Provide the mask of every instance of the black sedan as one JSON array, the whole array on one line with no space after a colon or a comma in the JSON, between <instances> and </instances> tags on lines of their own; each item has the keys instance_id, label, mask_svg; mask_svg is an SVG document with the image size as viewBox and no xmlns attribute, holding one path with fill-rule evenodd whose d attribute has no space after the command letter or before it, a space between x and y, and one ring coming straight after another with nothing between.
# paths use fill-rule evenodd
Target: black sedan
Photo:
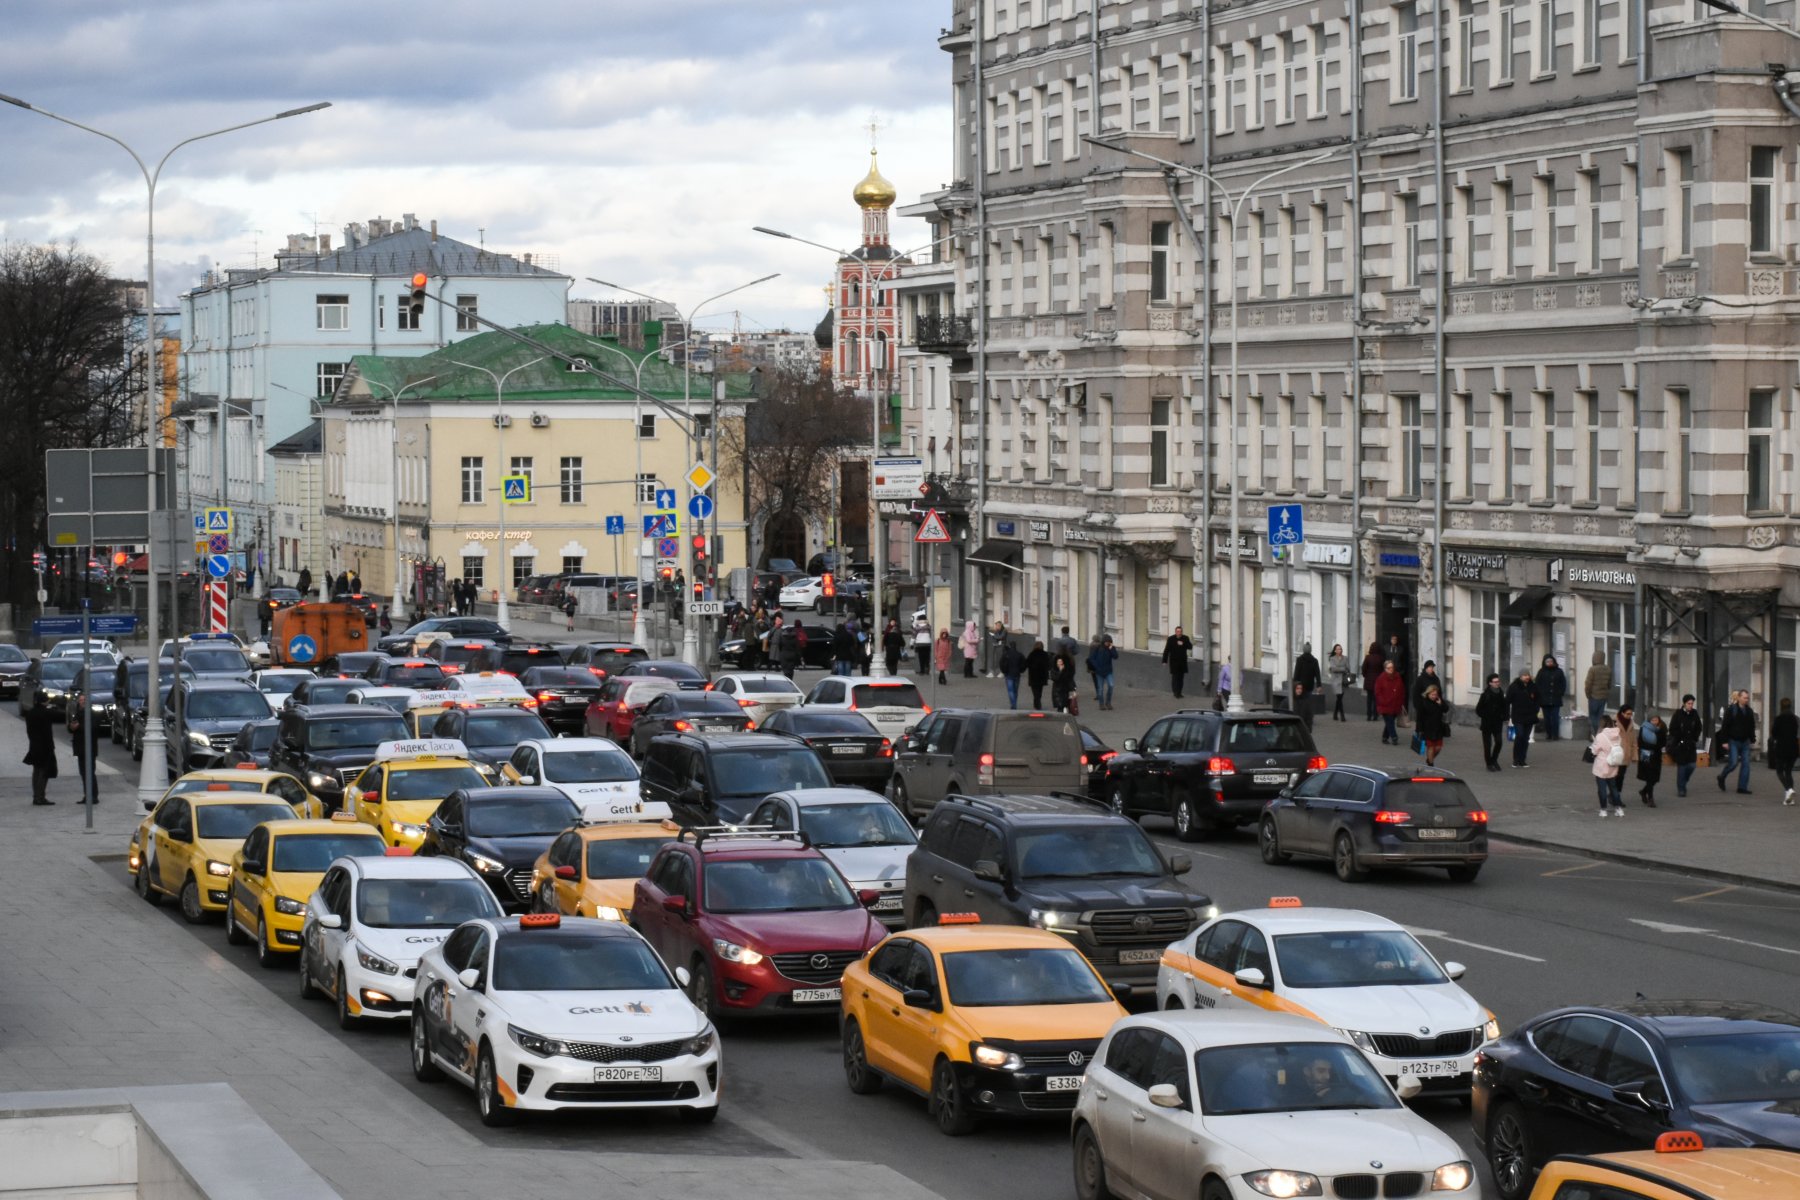
<instances>
[{"instance_id":1,"label":"black sedan","mask_svg":"<svg viewBox=\"0 0 1800 1200\"><path fill-rule=\"evenodd\" d=\"M1372 868L1431 867L1444 868L1453 882L1474 882L1488 856L1487 814L1465 782L1440 768L1381 768L1340 764L1314 773L1269 801L1258 825L1262 859L1272 865L1286 862L1295 855L1329 858L1340 880L1350 883L1366 879Z\"/></svg>"},{"instance_id":2,"label":"black sedan","mask_svg":"<svg viewBox=\"0 0 1800 1200\"><path fill-rule=\"evenodd\" d=\"M832 665L831 628L816 623L806 629L806 643L801 650L799 667L829 669ZM719 646L719 655L722 666L734 669L750 668L751 664L745 657L748 643L746 638L727 639ZM779 654L778 647L780 632L776 631L770 636L771 646L765 655L759 647L755 666L760 667L779 667Z\"/></svg>"},{"instance_id":3,"label":"black sedan","mask_svg":"<svg viewBox=\"0 0 1800 1200\"><path fill-rule=\"evenodd\" d=\"M419 635L432 632L443 632L457 638L476 638L494 641L510 641L510 636L496 621L478 617L437 616L420 620L402 631L382 638L378 644L380 649L391 654L410 654Z\"/></svg>"},{"instance_id":4,"label":"black sedan","mask_svg":"<svg viewBox=\"0 0 1800 1200\"><path fill-rule=\"evenodd\" d=\"M518 676L520 684L538 700L537 713L553 732L579 735L584 732L586 708L599 696L603 683L603 679L588 668L544 665L527 668Z\"/></svg>"},{"instance_id":5,"label":"black sedan","mask_svg":"<svg viewBox=\"0 0 1800 1200\"><path fill-rule=\"evenodd\" d=\"M726 696L704 691L673 691L660 694L651 699L633 723L629 749L639 759L646 753L652 738L662 734L691 732L706 735L743 732L753 728L753 723L736 701Z\"/></svg>"},{"instance_id":6,"label":"black sedan","mask_svg":"<svg viewBox=\"0 0 1800 1200\"><path fill-rule=\"evenodd\" d=\"M12 644L0 644L0 696L19 696L21 678L26 674L32 660L22 649Z\"/></svg>"},{"instance_id":7,"label":"black sedan","mask_svg":"<svg viewBox=\"0 0 1800 1200\"><path fill-rule=\"evenodd\" d=\"M882 735L867 718L856 712L795 707L774 712L763 724L762 731L794 738L809 744L817 752L834 784L863 787L884 794L894 769L894 751L890 741Z\"/></svg>"},{"instance_id":8,"label":"black sedan","mask_svg":"<svg viewBox=\"0 0 1800 1200\"><path fill-rule=\"evenodd\" d=\"M1650 1149L1659 1135L1674 1130L1693 1131L1707 1147L1774 1146L1800 1150L1800 1018L1784 1011L1722 1001L1642 1001L1617 1007L1574 1007L1547 1012L1483 1047L1475 1058L1471 1113L1474 1132L1491 1166L1501 1200L1525 1200L1539 1168L1552 1156Z\"/></svg>"},{"instance_id":9,"label":"black sedan","mask_svg":"<svg viewBox=\"0 0 1800 1200\"><path fill-rule=\"evenodd\" d=\"M704 690L708 681L706 673L700 669L678 660L646 660L635 661L617 673L616 678L652 677L666 679L675 683L681 690Z\"/></svg>"}]
</instances>

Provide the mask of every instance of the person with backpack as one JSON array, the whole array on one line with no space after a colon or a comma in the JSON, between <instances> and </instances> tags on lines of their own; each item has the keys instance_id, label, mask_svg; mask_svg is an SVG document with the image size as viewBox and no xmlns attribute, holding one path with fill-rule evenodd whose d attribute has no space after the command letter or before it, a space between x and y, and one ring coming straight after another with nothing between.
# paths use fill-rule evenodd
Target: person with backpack
<instances>
[{"instance_id":1,"label":"person with backpack","mask_svg":"<svg viewBox=\"0 0 1800 1200\"><path fill-rule=\"evenodd\" d=\"M1096 640L1089 652L1087 666L1094 680L1096 703L1101 710L1111 710L1113 706L1115 666L1119 653L1109 635L1101 635Z\"/></svg>"}]
</instances>

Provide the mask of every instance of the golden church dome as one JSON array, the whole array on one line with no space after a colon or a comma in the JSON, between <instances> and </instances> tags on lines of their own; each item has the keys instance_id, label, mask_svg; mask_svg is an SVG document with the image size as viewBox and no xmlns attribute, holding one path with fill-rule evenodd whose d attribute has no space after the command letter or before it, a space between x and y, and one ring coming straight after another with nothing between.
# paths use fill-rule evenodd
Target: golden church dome
<instances>
[{"instance_id":1,"label":"golden church dome","mask_svg":"<svg viewBox=\"0 0 1800 1200\"><path fill-rule=\"evenodd\" d=\"M876 161L876 152L871 149L871 165L868 173L856 186L853 192L854 203L863 208L889 208L897 198L897 189L880 174Z\"/></svg>"}]
</instances>

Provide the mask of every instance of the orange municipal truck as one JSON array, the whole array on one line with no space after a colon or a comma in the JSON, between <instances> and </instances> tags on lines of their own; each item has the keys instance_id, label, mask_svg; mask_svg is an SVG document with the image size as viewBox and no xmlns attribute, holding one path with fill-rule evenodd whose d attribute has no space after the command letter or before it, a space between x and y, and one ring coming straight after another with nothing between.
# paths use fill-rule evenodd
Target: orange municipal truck
<instances>
[{"instance_id":1,"label":"orange municipal truck","mask_svg":"<svg viewBox=\"0 0 1800 1200\"><path fill-rule=\"evenodd\" d=\"M302 603L278 611L273 616L269 644L272 661L279 666L311 668L330 656L369 649L368 628L362 611L350 603Z\"/></svg>"}]
</instances>

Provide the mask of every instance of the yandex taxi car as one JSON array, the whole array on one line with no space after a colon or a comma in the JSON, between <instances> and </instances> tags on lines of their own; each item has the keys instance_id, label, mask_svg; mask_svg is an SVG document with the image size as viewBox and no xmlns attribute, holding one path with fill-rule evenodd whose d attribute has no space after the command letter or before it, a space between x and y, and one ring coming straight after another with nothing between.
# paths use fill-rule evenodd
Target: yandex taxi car
<instances>
[{"instance_id":1,"label":"yandex taxi car","mask_svg":"<svg viewBox=\"0 0 1800 1200\"><path fill-rule=\"evenodd\" d=\"M491 783L491 770L473 763L460 740L426 739L382 742L377 748L375 760L345 788L345 810L362 822L377 829L389 845L417 851L424 841L425 824L444 798L457 789L485 787Z\"/></svg>"},{"instance_id":2,"label":"yandex taxi car","mask_svg":"<svg viewBox=\"0 0 1800 1200\"><path fill-rule=\"evenodd\" d=\"M134 833L128 857L138 893L152 904L159 904L163 896L178 896L183 917L194 924L225 908L231 859L252 830L265 822L295 820L295 810L276 797L251 790L233 790L217 782L206 791L167 792Z\"/></svg>"},{"instance_id":3,"label":"yandex taxi car","mask_svg":"<svg viewBox=\"0 0 1800 1200\"><path fill-rule=\"evenodd\" d=\"M1707 1148L1697 1134L1677 1129L1659 1135L1654 1149L1554 1159L1543 1166L1530 1200L1677 1200L1785 1200L1800 1195L1800 1152L1773 1148Z\"/></svg>"},{"instance_id":4,"label":"yandex taxi car","mask_svg":"<svg viewBox=\"0 0 1800 1200\"><path fill-rule=\"evenodd\" d=\"M1015 926L981 926L974 914L943 914L940 927L895 932L868 956L844 969L841 1026L846 1079L853 1093L874 1093L888 1077L924 1095L941 1131L952 1136L971 1132L982 1113L1065 1114L1073 1110L1085 1069L1110 1026L1127 1014L1083 955L1054 932Z\"/></svg>"},{"instance_id":5,"label":"yandex taxi car","mask_svg":"<svg viewBox=\"0 0 1800 1200\"><path fill-rule=\"evenodd\" d=\"M277 966L300 948L306 903L332 862L343 856L382 856L387 850L377 830L340 813L328 820L270 821L254 827L232 858L224 926L228 943L240 944L254 936L261 966Z\"/></svg>"},{"instance_id":6,"label":"yandex taxi car","mask_svg":"<svg viewBox=\"0 0 1800 1200\"><path fill-rule=\"evenodd\" d=\"M534 863L531 885L532 910L619 921L630 919L635 887L664 843L678 839L681 827L670 819L658 822L616 821L582 826L562 833Z\"/></svg>"},{"instance_id":7,"label":"yandex taxi car","mask_svg":"<svg viewBox=\"0 0 1800 1200\"><path fill-rule=\"evenodd\" d=\"M416 692L408 698L407 706L402 715L409 731L416 738L426 738L439 715L450 707L472 703L472 699L464 693L445 690L426 690Z\"/></svg>"},{"instance_id":8,"label":"yandex taxi car","mask_svg":"<svg viewBox=\"0 0 1800 1200\"><path fill-rule=\"evenodd\" d=\"M673 1108L686 1120L708 1122L718 1115L720 1051L714 1026L679 990L688 983L686 970L669 971L641 936L623 924L537 913L511 918L474 920L460 927L420 960L410 1025L414 1076L427 1083L448 1074L475 1089L480 1117L489 1126L513 1123L520 1111L574 1108Z\"/></svg>"},{"instance_id":9,"label":"yandex taxi car","mask_svg":"<svg viewBox=\"0 0 1800 1200\"><path fill-rule=\"evenodd\" d=\"M1468 1095L1477 1047L1499 1036L1498 1020L1454 982L1466 970L1459 962L1439 963L1407 930L1386 918L1355 910L1302 907L1295 897L1276 897L1269 908L1224 913L1166 949L1158 971L1157 1008L1256 1009L1293 1013L1339 1030L1394 1084L1411 1077L1427 1095Z\"/></svg>"}]
</instances>

